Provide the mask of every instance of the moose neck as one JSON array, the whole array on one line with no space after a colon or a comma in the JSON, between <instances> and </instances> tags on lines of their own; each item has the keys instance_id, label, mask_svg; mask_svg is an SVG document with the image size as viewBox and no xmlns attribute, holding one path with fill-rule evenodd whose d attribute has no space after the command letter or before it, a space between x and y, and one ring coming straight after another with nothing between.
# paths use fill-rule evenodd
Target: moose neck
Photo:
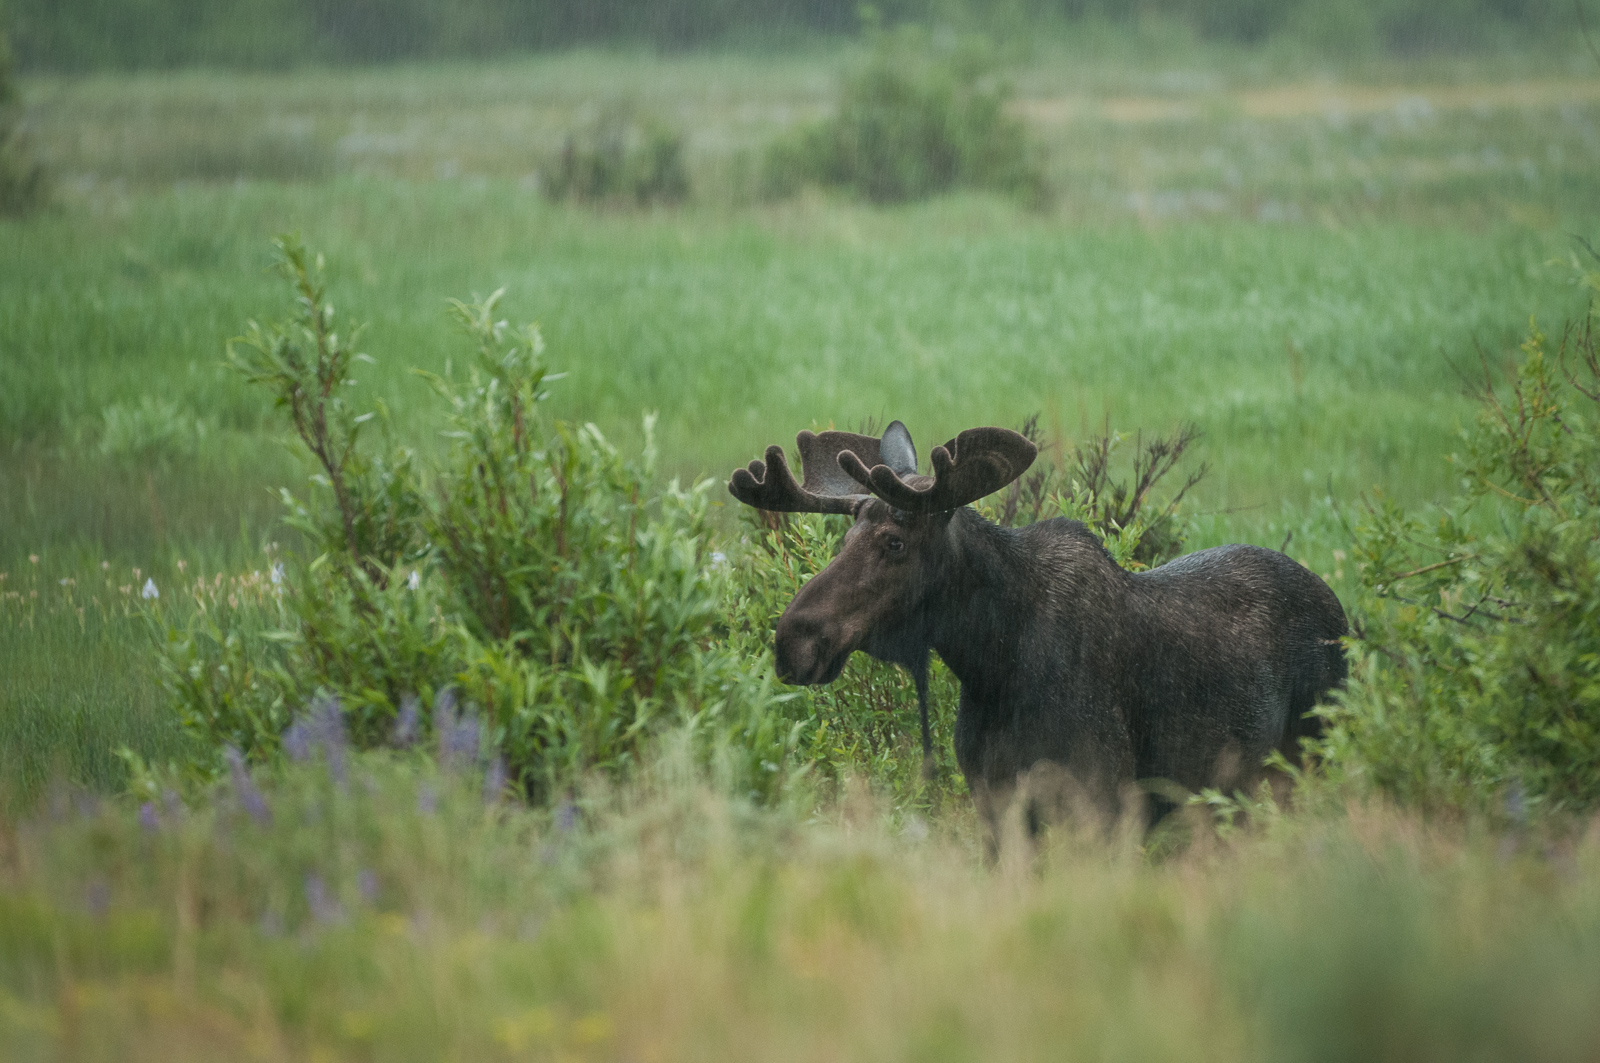
<instances>
[{"instance_id":1,"label":"moose neck","mask_svg":"<svg viewBox=\"0 0 1600 1063\"><path fill-rule=\"evenodd\" d=\"M1115 593L1125 575L1089 532L1078 525L1079 535L1052 538L1051 556L1042 556L1027 529L1002 529L966 507L953 515L947 533L947 556L929 616L928 644L937 652L970 695L983 702L1004 698L1009 684L1023 671L1032 631L1047 615L1058 634L1077 619L1077 610L1060 606L1095 587L1095 591ZM1056 554L1063 544L1071 557Z\"/></svg>"}]
</instances>

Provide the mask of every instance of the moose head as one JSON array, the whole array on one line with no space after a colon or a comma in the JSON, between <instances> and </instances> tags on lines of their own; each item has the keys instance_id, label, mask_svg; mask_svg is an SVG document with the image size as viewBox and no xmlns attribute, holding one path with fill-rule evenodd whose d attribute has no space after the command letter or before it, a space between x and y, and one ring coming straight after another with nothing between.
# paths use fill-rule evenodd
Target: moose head
<instances>
[{"instance_id":1,"label":"moose head","mask_svg":"<svg viewBox=\"0 0 1600 1063\"><path fill-rule=\"evenodd\" d=\"M837 557L801 589L779 620L774 644L779 678L801 685L826 684L836 679L855 650L910 668L922 691L926 681L928 596L949 578L958 549L948 533L952 513L1020 478L1036 457L1037 447L1021 434L998 427L970 428L931 452L933 476L919 475L916 451L910 433L900 421L891 422L881 438L839 431L802 432L796 437L805 478L796 484L781 446L768 446L765 458L733 473L728 489L740 502L768 511L849 514L856 518Z\"/></svg>"}]
</instances>

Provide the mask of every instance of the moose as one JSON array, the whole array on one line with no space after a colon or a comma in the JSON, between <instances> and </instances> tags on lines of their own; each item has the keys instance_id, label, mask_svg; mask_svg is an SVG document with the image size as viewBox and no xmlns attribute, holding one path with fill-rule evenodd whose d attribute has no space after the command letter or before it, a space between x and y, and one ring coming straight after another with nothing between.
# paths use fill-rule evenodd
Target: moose
<instances>
[{"instance_id":1,"label":"moose","mask_svg":"<svg viewBox=\"0 0 1600 1063\"><path fill-rule=\"evenodd\" d=\"M779 444L730 478L732 496L758 510L851 515L854 520L836 557L798 591L776 625L775 664L780 679L805 686L833 682L856 649L910 670L922 699L924 748L927 752L926 674L929 652L937 652L961 685L954 750L985 827L985 850L994 858L1004 818L1016 801L1031 834L1060 813L1069 798L1114 816L1137 784L1154 793L1146 810L1152 821L1171 808L1170 788L1247 787L1259 780L1274 748L1296 762L1301 738L1317 735L1321 719L1310 711L1346 678L1344 610L1323 580L1280 552L1246 545L1227 545L1192 553L1141 573L1122 569L1083 523L1058 517L1013 530L985 520L970 504L1011 484L1033 464L1038 448L1022 434L998 427L970 428L931 452L932 475L920 475L911 433L897 420L879 438L841 431L801 432L797 439L804 481L797 484Z\"/></svg>"}]
</instances>

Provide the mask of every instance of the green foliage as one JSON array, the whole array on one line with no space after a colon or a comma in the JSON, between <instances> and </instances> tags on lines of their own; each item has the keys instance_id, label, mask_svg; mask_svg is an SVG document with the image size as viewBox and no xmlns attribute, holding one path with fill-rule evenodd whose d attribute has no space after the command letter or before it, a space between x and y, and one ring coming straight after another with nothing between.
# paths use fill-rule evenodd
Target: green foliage
<instances>
[{"instance_id":1,"label":"green foliage","mask_svg":"<svg viewBox=\"0 0 1600 1063\"><path fill-rule=\"evenodd\" d=\"M313 62L367 62L422 58L471 57L600 44L646 45L668 50L756 42L770 45L847 34L882 23L954 26L1025 40L1105 24L1133 26L1153 18L1176 21L1204 37L1248 43L1285 36L1322 49L1382 46L1408 50L1494 44L1498 39L1571 29L1574 5L1558 0L1001 0L884 0L874 6L831 0L795 4L786 0L546 0L537 4L517 0L11 0L19 48L28 66L72 70L199 65L297 66Z\"/></svg>"},{"instance_id":2,"label":"green foliage","mask_svg":"<svg viewBox=\"0 0 1600 1063\"><path fill-rule=\"evenodd\" d=\"M1535 329L1523 344L1521 358L1504 387L1484 386L1482 413L1455 461L1461 473L1462 495L1423 519L1381 498L1369 503L1353 537L1364 590L1355 615L1355 674L1342 704L1331 711L1323 755L1334 768L1419 803L1503 807L1516 818L1532 807L1585 810L1600 802L1600 352L1590 317L1568 329L1556 349Z\"/></svg>"},{"instance_id":3,"label":"green foliage","mask_svg":"<svg viewBox=\"0 0 1600 1063\"><path fill-rule=\"evenodd\" d=\"M412 740L447 723L431 717L458 702L525 791L546 795L590 768L626 769L649 740L667 728L691 732L702 756L726 769L729 785L771 794L798 732L769 726L770 676L764 661L730 649L721 639L724 575L709 559L705 508L711 484L654 486L653 448L628 461L593 426L546 420L537 409L549 380L536 327L514 330L495 316L499 295L454 309L475 347L464 373L428 374L448 410L452 454L441 469L426 471L386 434L375 447L364 431L383 410L358 412L350 397L352 365L369 360L338 329L319 271L296 241L278 244L297 302L290 322L252 328L231 354L236 368L271 392L315 464L311 494L302 501L285 492L291 522L306 533L314 555L273 569L274 593L238 608L213 603L166 627L164 660L167 683L202 751L195 770L218 772L225 747L270 759L297 715L320 694L338 697L352 741L362 748Z\"/></svg>"},{"instance_id":4,"label":"green foliage","mask_svg":"<svg viewBox=\"0 0 1600 1063\"><path fill-rule=\"evenodd\" d=\"M1021 121L1005 112L1010 87L995 79L993 51L970 40L953 49L933 50L922 33L907 31L880 35L870 60L844 81L836 114L824 121L802 126L769 147L762 181L769 195L788 195L807 184L842 188L872 202L886 203L920 199L961 188L994 189L1037 203L1046 196L1043 171Z\"/></svg>"},{"instance_id":5,"label":"green foliage","mask_svg":"<svg viewBox=\"0 0 1600 1063\"><path fill-rule=\"evenodd\" d=\"M1181 18L1205 37L1252 44L1274 37L1286 37L1324 48L1359 50L1382 46L1402 53L1487 45L1528 30L1564 28L1573 24L1573 5L1556 0L1290 0L1158 0L1152 9Z\"/></svg>"},{"instance_id":6,"label":"green foliage","mask_svg":"<svg viewBox=\"0 0 1600 1063\"><path fill-rule=\"evenodd\" d=\"M1182 554L1187 531L1180 509L1183 499L1209 472L1204 462L1187 476L1183 485L1164 498L1157 498L1157 486L1173 471L1200 434L1193 425L1183 426L1170 437L1156 436L1146 443L1142 434L1135 436L1129 479L1117 478L1115 460L1127 438L1107 427L1102 432L1074 445L1062 460L1050 460L1034 414L1019 429L1048 455L1013 484L990 516L1003 526L1014 527L1057 516L1080 521L1096 534L1119 564L1134 569L1153 567Z\"/></svg>"},{"instance_id":7,"label":"green foliage","mask_svg":"<svg viewBox=\"0 0 1600 1063\"><path fill-rule=\"evenodd\" d=\"M556 201L572 200L583 203L626 203L639 206L680 203L689 193L689 178L684 162L684 136L653 117L641 116L629 107L610 107L587 127L567 134L559 156L542 173L542 187L547 196Z\"/></svg>"},{"instance_id":8,"label":"green foliage","mask_svg":"<svg viewBox=\"0 0 1600 1063\"><path fill-rule=\"evenodd\" d=\"M21 216L33 212L47 200L47 186L43 166L31 158L29 148L19 133L20 109L12 74L12 58L4 21L5 7L0 3L0 218Z\"/></svg>"}]
</instances>

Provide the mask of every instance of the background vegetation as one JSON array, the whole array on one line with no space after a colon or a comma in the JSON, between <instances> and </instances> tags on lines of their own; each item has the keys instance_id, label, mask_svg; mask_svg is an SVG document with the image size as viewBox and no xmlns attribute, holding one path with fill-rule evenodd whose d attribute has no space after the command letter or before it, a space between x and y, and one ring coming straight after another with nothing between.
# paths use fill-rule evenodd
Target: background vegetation
<instances>
[{"instance_id":1,"label":"background vegetation","mask_svg":"<svg viewBox=\"0 0 1600 1063\"><path fill-rule=\"evenodd\" d=\"M1201 10L1063 11L1065 32L988 50L989 67L959 67L970 40L944 31L826 47L671 55L597 52L352 70L63 75L31 57L14 115L57 184L51 209L0 222L0 1036L17 1058L978 1058L1095 1057L1588 1059L1596 1055L1594 501L1593 262L1583 244L1600 202L1600 95L1580 36L1397 59L1389 36L1338 55L1295 39L1311 8L1262 5L1267 30L1204 28ZM1037 477L984 503L995 519L1092 518L1126 564L1231 540L1283 548L1329 579L1357 622L1356 677L1289 809L1250 794L1207 794L1160 835L1052 833L1042 853L983 870L950 744L955 685L935 669L936 779L924 783L910 681L861 658L829 689L796 691L771 679L772 620L838 543L839 521L757 519L724 499L725 472L803 427L861 427L897 416L927 446L972 423L1026 424L1045 447ZM970 182L884 207L857 181L806 180L772 198L768 154L802 142L807 166L857 130L950 128L972 68L982 113L1025 151L1030 183ZM864 170L923 165L945 140L871 135L901 148ZM1175 437L1185 452L1135 515L1140 474ZM324 253L274 252L271 237L299 229Z\"/></svg>"},{"instance_id":2,"label":"background vegetation","mask_svg":"<svg viewBox=\"0 0 1600 1063\"><path fill-rule=\"evenodd\" d=\"M1208 39L1252 43L1276 38L1358 52L1377 49L1411 52L1547 40L1577 25L1572 5L1556 0L890 0L864 7L844 0L587 0L106 0L11 0L11 24L23 63L31 69L68 70L158 68L195 64L283 67L323 62L490 56L522 51L619 44L674 50L733 44L769 46L855 34L866 24L936 23L1022 41L1043 32L1073 34L1159 22Z\"/></svg>"}]
</instances>

